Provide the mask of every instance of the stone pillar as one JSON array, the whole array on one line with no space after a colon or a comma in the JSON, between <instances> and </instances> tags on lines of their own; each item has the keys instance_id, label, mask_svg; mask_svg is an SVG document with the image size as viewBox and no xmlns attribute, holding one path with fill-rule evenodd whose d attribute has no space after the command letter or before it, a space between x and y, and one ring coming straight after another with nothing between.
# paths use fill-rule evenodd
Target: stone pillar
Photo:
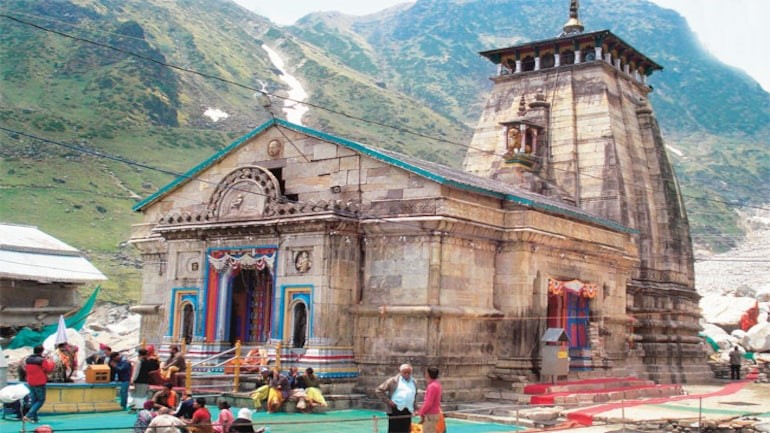
<instances>
[{"instance_id":1,"label":"stone pillar","mask_svg":"<svg viewBox=\"0 0 770 433\"><path fill-rule=\"evenodd\" d=\"M216 321L216 332L215 337L217 341L224 341L226 337L225 322L224 318L228 316L228 313L226 309L228 304L228 282L230 279L229 274L232 270L228 267L218 275L219 279L218 290L219 290L218 297L219 306L218 307Z\"/></svg>"},{"instance_id":2,"label":"stone pillar","mask_svg":"<svg viewBox=\"0 0 770 433\"><path fill-rule=\"evenodd\" d=\"M522 71L522 64L521 60L516 60L515 63L515 69L514 73L521 73Z\"/></svg>"},{"instance_id":3,"label":"stone pillar","mask_svg":"<svg viewBox=\"0 0 770 433\"><path fill-rule=\"evenodd\" d=\"M602 58L602 47L600 46L598 46L594 48L596 61L597 60L601 60Z\"/></svg>"},{"instance_id":4,"label":"stone pillar","mask_svg":"<svg viewBox=\"0 0 770 433\"><path fill-rule=\"evenodd\" d=\"M626 74L630 74L630 68L629 64L624 64L623 69Z\"/></svg>"},{"instance_id":5,"label":"stone pillar","mask_svg":"<svg viewBox=\"0 0 770 433\"><path fill-rule=\"evenodd\" d=\"M616 59L615 60L615 65L616 69L621 70L622 70L621 61L621 60L622 59L618 58Z\"/></svg>"},{"instance_id":6,"label":"stone pillar","mask_svg":"<svg viewBox=\"0 0 770 433\"><path fill-rule=\"evenodd\" d=\"M560 55L559 53L555 53L554 56L554 67L559 67L560 65Z\"/></svg>"},{"instance_id":7,"label":"stone pillar","mask_svg":"<svg viewBox=\"0 0 770 433\"><path fill-rule=\"evenodd\" d=\"M533 128L533 135L531 147L531 155L535 155L537 151L537 144L538 130L535 128Z\"/></svg>"},{"instance_id":8,"label":"stone pillar","mask_svg":"<svg viewBox=\"0 0 770 433\"><path fill-rule=\"evenodd\" d=\"M537 56L539 57L535 57L534 62L535 60L534 66L534 70L536 71L540 70L541 58L541 57Z\"/></svg>"},{"instance_id":9,"label":"stone pillar","mask_svg":"<svg viewBox=\"0 0 770 433\"><path fill-rule=\"evenodd\" d=\"M510 145L509 132L511 127L507 125L506 125L503 131L503 140L502 140L504 145L503 150L504 148L503 153L507 153Z\"/></svg>"},{"instance_id":10,"label":"stone pillar","mask_svg":"<svg viewBox=\"0 0 770 433\"><path fill-rule=\"evenodd\" d=\"M612 59L612 54L608 52L604 54L604 61L610 65L612 65L613 64Z\"/></svg>"},{"instance_id":11,"label":"stone pillar","mask_svg":"<svg viewBox=\"0 0 770 433\"><path fill-rule=\"evenodd\" d=\"M524 153L525 151L527 139L527 127L525 124L521 124L520 127L520 133L521 137L520 148L518 151L520 153Z\"/></svg>"},{"instance_id":12,"label":"stone pillar","mask_svg":"<svg viewBox=\"0 0 770 433\"><path fill-rule=\"evenodd\" d=\"M581 50L575 50L574 55L574 64L578 64L581 63Z\"/></svg>"},{"instance_id":13,"label":"stone pillar","mask_svg":"<svg viewBox=\"0 0 770 433\"><path fill-rule=\"evenodd\" d=\"M501 63L497 65L497 75L499 76L503 75L503 64L501 61Z\"/></svg>"}]
</instances>

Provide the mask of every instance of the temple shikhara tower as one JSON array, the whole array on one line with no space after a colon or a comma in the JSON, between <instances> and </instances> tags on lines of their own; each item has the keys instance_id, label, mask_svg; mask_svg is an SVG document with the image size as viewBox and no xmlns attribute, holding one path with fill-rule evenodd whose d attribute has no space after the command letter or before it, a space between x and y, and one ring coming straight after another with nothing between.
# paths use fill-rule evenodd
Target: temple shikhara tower
<instances>
[{"instance_id":1,"label":"temple shikhara tower","mask_svg":"<svg viewBox=\"0 0 770 433\"><path fill-rule=\"evenodd\" d=\"M686 374L688 365L695 363L702 369L702 352L698 345L699 295L695 292L692 249L688 223L679 188L647 96L652 90L647 84L647 78L661 67L608 30L585 33L578 14L578 2L572 0L569 17L559 37L480 53L498 66L498 75L493 78L494 86L475 132L464 166L468 172L510 183L523 189L572 203L579 208L628 228L638 252L634 259L638 261L624 288L632 340L647 373L654 379L680 381ZM549 321L562 326L565 319L554 320L553 298L549 296ZM606 263L608 275L614 273L615 263L612 259Z\"/></svg>"},{"instance_id":2,"label":"temple shikhara tower","mask_svg":"<svg viewBox=\"0 0 770 433\"><path fill-rule=\"evenodd\" d=\"M184 340L189 359L215 357L240 340L245 346L265 348L272 360L280 353L283 366L313 367L320 376L369 394L404 361L420 369L431 364L440 367L446 395L453 400L479 400L492 384L541 381L544 366L542 338L559 330L568 360L567 378L634 375L664 383L693 381L710 376L698 335L699 297L694 289L693 262L688 222L671 164L649 101L647 78L661 67L608 30L584 32L575 0L560 36L480 53L497 66L492 88L461 170L380 149L387 143L362 144L278 119L264 123L133 207L145 216L133 229L131 241L141 252L145 263L141 305L143 340L164 346Z\"/></svg>"}]
</instances>

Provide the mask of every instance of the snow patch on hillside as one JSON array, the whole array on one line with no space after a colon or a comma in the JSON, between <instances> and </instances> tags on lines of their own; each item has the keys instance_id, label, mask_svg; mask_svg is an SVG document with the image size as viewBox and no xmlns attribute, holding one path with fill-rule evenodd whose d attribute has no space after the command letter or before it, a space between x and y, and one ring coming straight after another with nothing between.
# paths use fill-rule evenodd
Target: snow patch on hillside
<instances>
[{"instance_id":1,"label":"snow patch on hillside","mask_svg":"<svg viewBox=\"0 0 770 433\"><path fill-rule=\"evenodd\" d=\"M225 119L229 117L229 114L221 110L209 107L204 113L205 116L209 117L212 121L216 122L220 120Z\"/></svg>"},{"instance_id":2,"label":"snow patch on hillside","mask_svg":"<svg viewBox=\"0 0 770 433\"><path fill-rule=\"evenodd\" d=\"M271 62L280 72L280 78L289 86L288 95L288 99L284 99L283 110L286 116L286 120L298 125L302 125L302 118L309 108L303 103L306 100L308 95L297 78L290 74L285 65L283 60L276 51L266 45L262 45L263 49L267 52Z\"/></svg>"}]
</instances>

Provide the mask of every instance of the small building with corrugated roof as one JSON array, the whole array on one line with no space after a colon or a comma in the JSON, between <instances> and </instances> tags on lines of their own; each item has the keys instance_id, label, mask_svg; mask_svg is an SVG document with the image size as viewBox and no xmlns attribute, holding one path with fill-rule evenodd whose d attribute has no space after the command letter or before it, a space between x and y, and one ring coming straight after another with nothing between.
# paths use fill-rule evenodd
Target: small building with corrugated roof
<instances>
[{"instance_id":1,"label":"small building with corrugated roof","mask_svg":"<svg viewBox=\"0 0 770 433\"><path fill-rule=\"evenodd\" d=\"M79 307L81 302L77 290L83 286L108 279L79 250L40 230L35 226L0 223L0 331L23 327L39 328L56 322L60 314L65 314Z\"/></svg>"}]
</instances>

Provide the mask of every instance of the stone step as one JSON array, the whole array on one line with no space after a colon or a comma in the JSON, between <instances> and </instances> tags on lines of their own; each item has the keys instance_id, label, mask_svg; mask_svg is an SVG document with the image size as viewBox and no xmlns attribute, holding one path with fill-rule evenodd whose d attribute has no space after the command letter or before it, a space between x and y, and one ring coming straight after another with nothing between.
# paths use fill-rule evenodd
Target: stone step
<instances>
[{"instance_id":1,"label":"stone step","mask_svg":"<svg viewBox=\"0 0 770 433\"><path fill-rule=\"evenodd\" d=\"M586 405L631 399L650 398L680 395L682 394L682 388L680 384L667 384L663 385L652 385L587 391L575 392L566 392L535 395L531 395L530 404L545 405L560 405L567 406Z\"/></svg>"},{"instance_id":2,"label":"stone step","mask_svg":"<svg viewBox=\"0 0 770 433\"><path fill-rule=\"evenodd\" d=\"M622 379L610 379L606 381L578 383L570 383L550 385L542 387L525 387L524 392L528 394L547 394L569 392L573 393L617 389L641 387L655 385L653 381L644 379L630 378Z\"/></svg>"},{"instance_id":3,"label":"stone step","mask_svg":"<svg viewBox=\"0 0 770 433\"><path fill-rule=\"evenodd\" d=\"M542 427L554 425L565 420L559 416L563 408L556 407L542 408L525 405L518 405L499 402L487 402L469 403L459 403L456 408L457 409L445 412L447 417L481 422L485 422L519 426L528 428L535 427Z\"/></svg>"},{"instance_id":4,"label":"stone step","mask_svg":"<svg viewBox=\"0 0 770 433\"><path fill-rule=\"evenodd\" d=\"M317 406L313 408L313 413L320 413L332 410L342 410L361 407L361 401L367 397L363 394L323 394L328 406L324 407ZM240 392L236 393L228 392L221 393L221 398L227 401L234 407L241 407L254 408L254 403L250 396L251 392ZM296 407L297 399L289 397L282 406L281 411L289 413L299 412ZM262 410L265 409L263 404Z\"/></svg>"},{"instance_id":5,"label":"stone step","mask_svg":"<svg viewBox=\"0 0 770 433\"><path fill-rule=\"evenodd\" d=\"M510 404L528 404L531 396L523 393L518 393L513 391L501 390L487 390L484 395L486 401L499 402Z\"/></svg>"}]
</instances>

